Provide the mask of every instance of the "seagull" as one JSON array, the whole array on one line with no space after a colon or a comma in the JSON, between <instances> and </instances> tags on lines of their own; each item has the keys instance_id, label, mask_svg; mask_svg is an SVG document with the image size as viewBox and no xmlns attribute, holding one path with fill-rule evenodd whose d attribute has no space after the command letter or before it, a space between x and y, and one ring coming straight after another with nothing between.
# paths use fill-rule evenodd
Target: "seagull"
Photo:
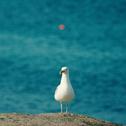
<instances>
[{"instance_id":1,"label":"seagull","mask_svg":"<svg viewBox=\"0 0 126 126\"><path fill-rule=\"evenodd\" d=\"M57 86L54 97L56 101L60 102L61 112L62 114L63 110L63 103L67 104L66 105L66 114L68 111L68 103L69 103L74 99L75 95L74 91L71 84L69 76L69 71L68 67L62 67L60 72L61 76L61 80L59 85Z\"/></svg>"}]
</instances>

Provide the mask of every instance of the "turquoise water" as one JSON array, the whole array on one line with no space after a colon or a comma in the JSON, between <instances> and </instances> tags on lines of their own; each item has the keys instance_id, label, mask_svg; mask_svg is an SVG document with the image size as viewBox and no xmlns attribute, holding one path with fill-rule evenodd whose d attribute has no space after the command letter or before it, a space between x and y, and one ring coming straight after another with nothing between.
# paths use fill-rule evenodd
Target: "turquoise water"
<instances>
[{"instance_id":1,"label":"turquoise water","mask_svg":"<svg viewBox=\"0 0 126 126\"><path fill-rule=\"evenodd\" d=\"M58 112L60 111L60 107L53 97L56 86L59 84L60 78L59 71L62 66L68 66L70 69L70 75L71 81L76 93L76 99L70 106L70 111L76 113L86 114L93 117L103 119L114 122L126 124L126 49L126 0L111 0L107 1L99 0L95 1L91 0L62 0L64 1L56 0L26 0L1 0L0 3L0 88L0 113L7 113L13 112L24 113L35 113ZM65 24L65 29L61 31L57 28L59 24Z\"/></svg>"}]
</instances>

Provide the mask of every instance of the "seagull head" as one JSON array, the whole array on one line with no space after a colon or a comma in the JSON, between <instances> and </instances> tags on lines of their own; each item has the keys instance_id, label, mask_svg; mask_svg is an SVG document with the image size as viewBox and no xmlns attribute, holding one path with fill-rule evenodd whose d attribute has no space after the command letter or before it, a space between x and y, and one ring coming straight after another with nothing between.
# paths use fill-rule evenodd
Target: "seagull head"
<instances>
[{"instance_id":1,"label":"seagull head","mask_svg":"<svg viewBox=\"0 0 126 126\"><path fill-rule=\"evenodd\" d=\"M66 67L62 67L60 71L61 76L63 73L67 74L69 70L68 71L68 67L64 66Z\"/></svg>"}]
</instances>

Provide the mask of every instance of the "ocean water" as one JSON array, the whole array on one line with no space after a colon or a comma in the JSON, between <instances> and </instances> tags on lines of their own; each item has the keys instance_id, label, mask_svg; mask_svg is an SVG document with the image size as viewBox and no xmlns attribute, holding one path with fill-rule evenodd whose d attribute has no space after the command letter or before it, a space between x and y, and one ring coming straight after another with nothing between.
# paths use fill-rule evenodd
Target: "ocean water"
<instances>
[{"instance_id":1,"label":"ocean water","mask_svg":"<svg viewBox=\"0 0 126 126\"><path fill-rule=\"evenodd\" d=\"M100 0L96 1L92 0L17 0L1 0L0 3L0 113L9 113L13 112L22 113L36 113L59 112L60 108L59 104L53 98L56 86L60 83L60 78L59 71L62 66L68 66L70 70L70 74L71 82L75 90L76 96L75 100L70 104L70 112L85 114L97 118L119 123L126 124L126 49L126 0L110 0L106 1ZM58 27L60 24L65 24L65 30L59 30Z\"/></svg>"}]
</instances>

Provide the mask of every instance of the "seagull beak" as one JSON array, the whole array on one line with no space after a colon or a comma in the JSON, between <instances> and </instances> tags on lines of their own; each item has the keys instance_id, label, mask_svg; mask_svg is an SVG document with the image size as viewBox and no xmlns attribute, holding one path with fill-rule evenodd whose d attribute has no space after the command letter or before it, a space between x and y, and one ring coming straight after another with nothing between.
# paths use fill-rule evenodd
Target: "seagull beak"
<instances>
[{"instance_id":1,"label":"seagull beak","mask_svg":"<svg viewBox=\"0 0 126 126\"><path fill-rule=\"evenodd\" d=\"M61 76L63 72L66 73L66 71L65 70L61 70L60 73Z\"/></svg>"}]
</instances>

